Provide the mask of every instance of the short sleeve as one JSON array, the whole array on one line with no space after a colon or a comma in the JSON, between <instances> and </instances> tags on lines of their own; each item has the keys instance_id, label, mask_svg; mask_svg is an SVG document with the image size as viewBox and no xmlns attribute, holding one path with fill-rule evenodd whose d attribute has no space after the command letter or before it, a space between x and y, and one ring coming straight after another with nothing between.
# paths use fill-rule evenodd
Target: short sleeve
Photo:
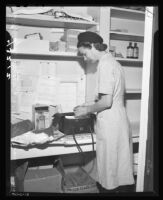
<instances>
[{"instance_id":1,"label":"short sleeve","mask_svg":"<svg viewBox=\"0 0 163 200\"><path fill-rule=\"evenodd\" d=\"M112 95L114 90L115 82L114 73L113 71L114 67L112 66L114 63L106 61L102 62L101 61L99 68L99 77L98 82L99 80L98 85L98 93L108 94Z\"/></svg>"}]
</instances>

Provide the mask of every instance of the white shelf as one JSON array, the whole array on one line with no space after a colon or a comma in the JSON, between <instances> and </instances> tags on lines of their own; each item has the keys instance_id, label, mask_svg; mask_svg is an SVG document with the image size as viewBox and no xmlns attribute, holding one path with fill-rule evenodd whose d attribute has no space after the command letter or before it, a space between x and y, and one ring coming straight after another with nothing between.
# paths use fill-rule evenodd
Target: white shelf
<instances>
[{"instance_id":1,"label":"white shelf","mask_svg":"<svg viewBox=\"0 0 163 200\"><path fill-rule=\"evenodd\" d=\"M91 22L83 20L79 20L63 19L56 19L52 16L38 14L34 15L13 15L11 14L6 17L6 23L9 24L13 24L25 26L43 27L52 28L60 28L77 29L88 29L94 26L99 25L95 22Z\"/></svg>"},{"instance_id":2,"label":"white shelf","mask_svg":"<svg viewBox=\"0 0 163 200\"><path fill-rule=\"evenodd\" d=\"M141 93L141 89L126 89L126 93L131 94L137 94Z\"/></svg>"},{"instance_id":3,"label":"white shelf","mask_svg":"<svg viewBox=\"0 0 163 200\"><path fill-rule=\"evenodd\" d=\"M144 42L144 36L140 34L130 33L122 32L110 31L110 39L113 40L120 40L131 41L140 42Z\"/></svg>"},{"instance_id":4,"label":"white shelf","mask_svg":"<svg viewBox=\"0 0 163 200\"><path fill-rule=\"evenodd\" d=\"M125 66L136 67L143 67L143 61L138 59L134 59L124 58L115 57L115 58L121 65L125 67Z\"/></svg>"},{"instance_id":5,"label":"white shelf","mask_svg":"<svg viewBox=\"0 0 163 200\"><path fill-rule=\"evenodd\" d=\"M79 152L75 145L73 146L64 146L58 142L58 145L54 144L49 145L45 148L30 148L26 150L22 148L17 148L11 147L11 154L10 159L13 160L24 159L31 158L42 157L58 155L67 154L75 153L79 153ZM92 151L92 144L88 144L86 145L81 145L82 151L84 152L88 152ZM95 146L95 150L96 149L96 145L95 144L94 148Z\"/></svg>"},{"instance_id":6,"label":"white shelf","mask_svg":"<svg viewBox=\"0 0 163 200\"><path fill-rule=\"evenodd\" d=\"M115 59L119 61L130 62L144 62L142 60L129 58L125 58L115 57Z\"/></svg>"},{"instance_id":7,"label":"white shelf","mask_svg":"<svg viewBox=\"0 0 163 200\"><path fill-rule=\"evenodd\" d=\"M76 52L58 52L60 51L56 52L35 52L37 51L29 52L25 52L11 51L11 58L14 59L14 58L17 59L15 58L24 59L24 58L31 59L55 59L57 57L68 57L72 58L70 57L77 58L83 58L80 56L78 56Z\"/></svg>"},{"instance_id":8,"label":"white shelf","mask_svg":"<svg viewBox=\"0 0 163 200\"><path fill-rule=\"evenodd\" d=\"M111 17L119 18L124 19L134 20L143 21L145 20L145 12L137 10L129 9L125 8L111 7Z\"/></svg>"}]
</instances>

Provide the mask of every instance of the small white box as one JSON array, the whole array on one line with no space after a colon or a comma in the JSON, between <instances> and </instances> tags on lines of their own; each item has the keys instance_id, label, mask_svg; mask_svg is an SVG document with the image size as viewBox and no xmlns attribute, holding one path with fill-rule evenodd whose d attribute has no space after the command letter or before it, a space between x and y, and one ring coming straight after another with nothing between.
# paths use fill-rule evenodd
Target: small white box
<instances>
[{"instance_id":1,"label":"small white box","mask_svg":"<svg viewBox=\"0 0 163 200\"><path fill-rule=\"evenodd\" d=\"M29 53L36 52L49 52L49 41L47 40L43 40L27 39L21 39L15 38L14 41L14 48L13 50L17 52L31 52Z\"/></svg>"},{"instance_id":2,"label":"small white box","mask_svg":"<svg viewBox=\"0 0 163 200\"><path fill-rule=\"evenodd\" d=\"M34 124L35 128L35 130L39 130L48 128L50 125L49 107L50 106L42 105L33 105L32 108L32 120Z\"/></svg>"}]
</instances>

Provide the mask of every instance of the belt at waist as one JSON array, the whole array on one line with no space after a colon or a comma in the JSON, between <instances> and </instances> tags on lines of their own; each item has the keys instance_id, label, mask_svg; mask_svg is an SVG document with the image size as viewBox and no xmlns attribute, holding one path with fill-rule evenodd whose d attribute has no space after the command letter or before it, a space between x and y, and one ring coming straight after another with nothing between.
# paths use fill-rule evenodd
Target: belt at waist
<instances>
[{"instance_id":1,"label":"belt at waist","mask_svg":"<svg viewBox=\"0 0 163 200\"><path fill-rule=\"evenodd\" d=\"M111 110L117 107L124 108L124 102L122 101L117 100L119 101L113 101L112 106L111 107L107 109L97 113L98 117L99 116L104 112L109 111L107 110Z\"/></svg>"}]
</instances>

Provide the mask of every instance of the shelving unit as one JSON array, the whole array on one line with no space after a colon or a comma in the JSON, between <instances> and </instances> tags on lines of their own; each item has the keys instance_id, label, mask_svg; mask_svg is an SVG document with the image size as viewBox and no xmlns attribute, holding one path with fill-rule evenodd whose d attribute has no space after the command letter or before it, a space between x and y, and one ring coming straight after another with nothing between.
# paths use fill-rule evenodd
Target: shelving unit
<instances>
[{"instance_id":1,"label":"shelving unit","mask_svg":"<svg viewBox=\"0 0 163 200\"><path fill-rule=\"evenodd\" d=\"M127 75L132 72L131 77L128 78L128 82L131 81L136 81L130 85L134 85L134 88L126 87L126 92L125 94L127 102L130 102L130 106L132 103L132 109L134 109L134 103L136 103L135 110L139 104L141 100L141 95L142 91L140 86L136 86L137 79L134 80L134 72L140 76L140 72L143 68L143 48L138 50L141 50L139 59L130 59L125 57L126 52L127 48L129 42L137 42L141 48L143 47L144 39L144 28L145 16L145 12L141 11L124 8L114 7L110 7L106 8L101 8L101 17L100 26L101 28L100 33L103 37L106 44L108 44L108 50L110 46L115 46L116 50L122 54L123 58L117 57L114 58L123 66L125 72L127 69ZM133 122L133 120L129 118L131 125L133 140L134 145L138 145L139 141L139 136L140 118ZM138 156L138 152L134 154L134 167L136 171L138 164L138 159L136 159ZM134 112L133 110L131 116ZM102 27L106 27L105 29ZM133 75L133 79L131 78Z\"/></svg>"},{"instance_id":2,"label":"shelving unit","mask_svg":"<svg viewBox=\"0 0 163 200\"><path fill-rule=\"evenodd\" d=\"M54 16L42 15L43 14L27 15L21 15L23 14L17 15L13 15L11 14L6 16L6 24L11 26L14 25L20 25L20 27L30 27L28 28L34 27L45 28L44 30L53 28L72 29L87 30L92 29L96 30L98 23L97 23L93 21L79 20L59 18L54 18ZM56 60L60 62L64 63L68 61L76 61L77 65L79 66L82 61L81 59L82 57L77 55L77 52L62 52L58 51L52 52L53 51L48 51L47 47L45 51L42 47L44 46L39 45L40 49L36 50L32 49L28 44L29 50L22 47L20 49L16 46L14 50L11 51L11 59L28 60L36 60L34 61L41 60L54 61ZM47 46L48 44L48 40L46 44ZM71 70L73 69L70 66ZM79 72L79 69L75 69L78 70ZM60 71L60 69L57 70ZM81 84L76 84L79 85Z\"/></svg>"},{"instance_id":3,"label":"shelving unit","mask_svg":"<svg viewBox=\"0 0 163 200\"><path fill-rule=\"evenodd\" d=\"M78 20L60 19L56 19L52 16L49 16L37 14L38 15L7 15L6 20L6 24L11 25L16 25L33 27L48 28L55 28L74 29L87 30L92 29L90 30L94 29L96 30L97 25L99 24L95 22L91 22L83 20ZM41 49L37 51L32 50L26 51L22 49L16 48L15 50L11 50L11 59L20 60L28 60L32 61L43 60L48 61L50 60L55 61L55 60L64 62L69 61L77 61L78 66L79 64L79 60L84 57L82 57L77 55L77 52L59 52L61 51L51 52L45 51ZM29 157L45 156L65 154L76 153L78 152L76 148L76 147L69 148L61 147L57 148L57 146L55 152L51 151L51 148L49 154L49 147L45 150L41 151L40 149L34 149L34 153L30 154ZM84 151L92 151L92 146L90 145L86 145L83 147ZM20 159L20 157L14 154L15 150L13 148L13 155L15 155L15 159ZM24 153L23 154L24 150L23 149L21 153L22 158L26 157ZM78 90L79 92L79 88L80 84L78 82L77 84ZM70 70L72 70L72 68L70 65ZM74 69L78 71L80 70L78 69ZM72 80L71 84L75 80ZM62 69L63 65L63 63L61 67ZM85 78L82 83L83 84ZM60 150L62 151L58 151L58 149ZM37 153L35 151L39 152ZM73 62L72 65L74 64ZM58 71L60 70L59 68ZM34 154L35 154L36 153L36 156Z\"/></svg>"},{"instance_id":4,"label":"shelving unit","mask_svg":"<svg viewBox=\"0 0 163 200\"><path fill-rule=\"evenodd\" d=\"M81 29L87 30L93 28L94 28L99 24L93 21L91 22L85 20L81 20L63 19L57 19L52 16L44 15L40 14L32 15L22 15L24 14L14 15L11 14L6 16L6 24L13 25L17 25L34 27L51 28L57 28L74 29L78 29L83 30ZM60 51L52 52L38 52L34 51L30 52L23 51L19 52L19 50L15 51L11 51L11 58L17 59L15 58L25 59L23 58L30 59L51 59L49 60L54 59L57 57L66 57L81 58L81 56L78 56L77 53L73 52L58 52Z\"/></svg>"}]
</instances>

